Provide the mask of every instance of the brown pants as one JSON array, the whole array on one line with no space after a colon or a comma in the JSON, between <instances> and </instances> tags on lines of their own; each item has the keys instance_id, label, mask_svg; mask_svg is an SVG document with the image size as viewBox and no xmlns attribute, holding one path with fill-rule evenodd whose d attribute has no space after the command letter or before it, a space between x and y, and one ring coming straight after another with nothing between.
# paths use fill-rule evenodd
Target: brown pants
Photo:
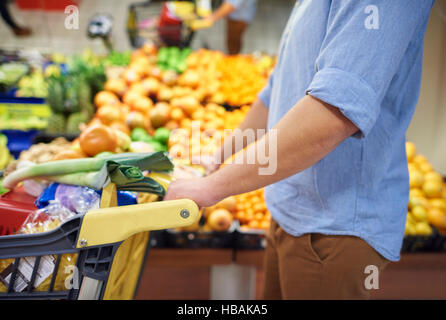
<instances>
[{"instance_id":1,"label":"brown pants","mask_svg":"<svg viewBox=\"0 0 446 320\"><path fill-rule=\"evenodd\" d=\"M370 265L376 266L379 270L378 277L389 261L379 254L363 240L357 237L349 236L331 236L313 233L295 237L288 234L273 220L267 238L267 246L265 258L265 278L264 299L369 299L371 289L366 289L365 282L370 273L365 273L365 268Z\"/></svg>"},{"instance_id":2,"label":"brown pants","mask_svg":"<svg viewBox=\"0 0 446 320\"><path fill-rule=\"evenodd\" d=\"M242 39L244 32L246 29L248 25L246 22L242 21L238 21L227 18L227 49L229 54L236 54L240 53L242 45Z\"/></svg>"}]
</instances>

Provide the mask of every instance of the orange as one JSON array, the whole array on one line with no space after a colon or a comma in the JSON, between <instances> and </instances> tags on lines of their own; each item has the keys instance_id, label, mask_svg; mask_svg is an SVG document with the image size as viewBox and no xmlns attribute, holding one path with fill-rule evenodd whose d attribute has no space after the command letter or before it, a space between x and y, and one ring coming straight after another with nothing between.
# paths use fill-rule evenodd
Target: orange
<instances>
[{"instance_id":1,"label":"orange","mask_svg":"<svg viewBox=\"0 0 446 320\"><path fill-rule=\"evenodd\" d=\"M124 103L130 106L132 106L136 100L141 98L144 97L139 91L133 90L129 90L124 94L122 99Z\"/></svg>"},{"instance_id":2,"label":"orange","mask_svg":"<svg viewBox=\"0 0 446 320\"><path fill-rule=\"evenodd\" d=\"M145 115L148 113L153 106L153 103L151 99L147 97L139 97L134 100L132 105L131 106L134 110L138 111Z\"/></svg>"},{"instance_id":3,"label":"orange","mask_svg":"<svg viewBox=\"0 0 446 320\"><path fill-rule=\"evenodd\" d=\"M110 124L113 122L122 120L122 115L120 109L114 106L110 105L105 105L98 109L97 113L96 114L103 124Z\"/></svg>"},{"instance_id":4,"label":"orange","mask_svg":"<svg viewBox=\"0 0 446 320\"><path fill-rule=\"evenodd\" d=\"M256 212L254 216L254 219L259 220L263 220L264 218L264 214L259 212Z\"/></svg>"},{"instance_id":5,"label":"orange","mask_svg":"<svg viewBox=\"0 0 446 320\"><path fill-rule=\"evenodd\" d=\"M245 217L246 221L250 221L254 220L254 214L249 212L245 211Z\"/></svg>"},{"instance_id":6,"label":"orange","mask_svg":"<svg viewBox=\"0 0 446 320\"><path fill-rule=\"evenodd\" d=\"M241 222L245 222L246 220L246 215L244 211L238 211L236 214L236 218Z\"/></svg>"},{"instance_id":7,"label":"orange","mask_svg":"<svg viewBox=\"0 0 446 320\"><path fill-rule=\"evenodd\" d=\"M245 206L243 203L237 203L236 206L236 210L239 211L244 210Z\"/></svg>"},{"instance_id":8,"label":"orange","mask_svg":"<svg viewBox=\"0 0 446 320\"><path fill-rule=\"evenodd\" d=\"M120 103L119 99L114 93L107 91L100 91L95 95L94 99L94 103L98 108L103 106L106 105L116 105Z\"/></svg>"},{"instance_id":9,"label":"orange","mask_svg":"<svg viewBox=\"0 0 446 320\"><path fill-rule=\"evenodd\" d=\"M112 92L119 96L122 96L125 92L127 90L127 86L126 82L122 79L118 78L112 78L110 79L109 79L105 82L104 87L105 90L108 91Z\"/></svg>"},{"instance_id":10,"label":"orange","mask_svg":"<svg viewBox=\"0 0 446 320\"><path fill-rule=\"evenodd\" d=\"M173 120L180 121L185 117L183 112L181 108L175 107L177 108L173 108L171 112L171 119Z\"/></svg>"},{"instance_id":11,"label":"orange","mask_svg":"<svg viewBox=\"0 0 446 320\"><path fill-rule=\"evenodd\" d=\"M119 121L115 121L109 126L113 129L115 129L125 133L125 134L130 135L130 128L123 122Z\"/></svg>"},{"instance_id":12,"label":"orange","mask_svg":"<svg viewBox=\"0 0 446 320\"><path fill-rule=\"evenodd\" d=\"M253 206L253 210L257 212L263 212L265 208L264 209L264 204L262 203L255 203Z\"/></svg>"},{"instance_id":13,"label":"orange","mask_svg":"<svg viewBox=\"0 0 446 320\"><path fill-rule=\"evenodd\" d=\"M192 123L190 119L186 118L185 118L180 121L180 127L184 129L191 129Z\"/></svg>"},{"instance_id":14,"label":"orange","mask_svg":"<svg viewBox=\"0 0 446 320\"><path fill-rule=\"evenodd\" d=\"M260 226L258 226L262 229L269 229L270 226L270 222L267 220L263 220L260 222Z\"/></svg>"},{"instance_id":15,"label":"orange","mask_svg":"<svg viewBox=\"0 0 446 320\"><path fill-rule=\"evenodd\" d=\"M254 196L251 198L251 202L255 204L256 203L261 203L262 201L262 200L259 196L255 195L257 196Z\"/></svg>"},{"instance_id":16,"label":"orange","mask_svg":"<svg viewBox=\"0 0 446 320\"><path fill-rule=\"evenodd\" d=\"M123 72L122 77L128 84L132 84L132 83L140 81L140 76L134 69L128 68Z\"/></svg>"},{"instance_id":17,"label":"orange","mask_svg":"<svg viewBox=\"0 0 446 320\"><path fill-rule=\"evenodd\" d=\"M259 221L255 220L253 220L248 223L248 227L253 229L257 229L261 226L260 225Z\"/></svg>"},{"instance_id":18,"label":"orange","mask_svg":"<svg viewBox=\"0 0 446 320\"><path fill-rule=\"evenodd\" d=\"M79 141L82 151L89 156L94 156L99 153L106 151L115 152L117 145L117 137L115 132L110 128L104 125L98 125L100 124L88 127L80 134Z\"/></svg>"}]
</instances>

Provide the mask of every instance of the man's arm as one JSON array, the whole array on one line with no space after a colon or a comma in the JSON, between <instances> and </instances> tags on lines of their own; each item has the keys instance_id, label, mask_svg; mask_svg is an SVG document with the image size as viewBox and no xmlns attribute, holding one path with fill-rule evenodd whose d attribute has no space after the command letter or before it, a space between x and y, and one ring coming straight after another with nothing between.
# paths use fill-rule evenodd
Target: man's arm
<instances>
[{"instance_id":1,"label":"man's arm","mask_svg":"<svg viewBox=\"0 0 446 320\"><path fill-rule=\"evenodd\" d=\"M244 141L243 145L236 145L234 142L238 137L241 132L247 129L253 130L255 133L255 140L260 139L263 134L257 134L259 129L266 133L267 127L268 113L268 109L259 98L253 104L241 124L239 125L238 130L234 131L231 135L225 139L224 143L220 146L219 150L209 157L198 159L194 159L194 162L199 162L211 173L218 169L223 162L248 145L247 140ZM231 152L225 152L225 150L231 150Z\"/></svg>"},{"instance_id":2,"label":"man's arm","mask_svg":"<svg viewBox=\"0 0 446 320\"><path fill-rule=\"evenodd\" d=\"M357 127L341 113L339 109L308 95L303 98L265 135L255 143L251 144L244 150L236 154L233 163L224 166L213 174L198 180L180 180L172 183L166 194L165 200L184 198L195 200L199 206L210 206L231 195L248 192L265 186L293 175L311 166L326 156L343 141L358 131ZM270 144L275 144L272 131L277 133L277 170L271 175L259 175L259 169L264 167L257 162L253 164L247 164L248 154L258 154L257 151L270 150Z\"/></svg>"},{"instance_id":3,"label":"man's arm","mask_svg":"<svg viewBox=\"0 0 446 320\"><path fill-rule=\"evenodd\" d=\"M230 15L230 14L236 10L236 7L231 4L230 2L226 1L212 14L212 15L207 18L214 22L215 22Z\"/></svg>"}]
</instances>

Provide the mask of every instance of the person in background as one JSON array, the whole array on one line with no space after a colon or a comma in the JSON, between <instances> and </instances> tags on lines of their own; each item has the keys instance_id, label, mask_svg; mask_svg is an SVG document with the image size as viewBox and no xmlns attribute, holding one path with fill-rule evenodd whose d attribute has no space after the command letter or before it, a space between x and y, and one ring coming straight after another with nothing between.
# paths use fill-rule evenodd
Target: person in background
<instances>
[{"instance_id":1,"label":"person in background","mask_svg":"<svg viewBox=\"0 0 446 320\"><path fill-rule=\"evenodd\" d=\"M0 0L0 13L3 19L6 23L12 30L16 36L28 36L31 34L31 30L29 28L18 26L12 18L10 14L7 2L7 0Z\"/></svg>"},{"instance_id":2,"label":"person in background","mask_svg":"<svg viewBox=\"0 0 446 320\"><path fill-rule=\"evenodd\" d=\"M226 37L227 43L227 50L229 54L237 54L241 52L243 34L248 26L254 18L256 11L257 0L225 0L223 4L208 17L204 20L211 25L223 18L227 18L227 33Z\"/></svg>"}]
</instances>

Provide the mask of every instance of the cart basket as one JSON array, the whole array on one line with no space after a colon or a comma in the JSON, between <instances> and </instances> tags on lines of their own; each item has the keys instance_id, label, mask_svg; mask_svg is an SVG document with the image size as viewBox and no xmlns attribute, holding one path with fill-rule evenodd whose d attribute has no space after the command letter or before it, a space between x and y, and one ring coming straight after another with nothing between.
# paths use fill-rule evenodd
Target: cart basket
<instances>
[{"instance_id":1,"label":"cart basket","mask_svg":"<svg viewBox=\"0 0 446 320\"><path fill-rule=\"evenodd\" d=\"M132 260L126 255L115 255L121 245L125 240L151 230L160 230L187 226L192 224L199 218L198 207L193 201L185 199L117 207L116 186L111 183L103 190L100 209L90 211L83 215L78 215L66 221L58 227L50 231L36 234L24 234L0 236L0 299L103 299L110 273L114 264L119 265L113 273L122 273L122 265ZM71 261L69 273L65 272L67 261ZM126 261L114 261L116 256ZM117 278L123 275L117 274Z\"/></svg>"}]
</instances>

